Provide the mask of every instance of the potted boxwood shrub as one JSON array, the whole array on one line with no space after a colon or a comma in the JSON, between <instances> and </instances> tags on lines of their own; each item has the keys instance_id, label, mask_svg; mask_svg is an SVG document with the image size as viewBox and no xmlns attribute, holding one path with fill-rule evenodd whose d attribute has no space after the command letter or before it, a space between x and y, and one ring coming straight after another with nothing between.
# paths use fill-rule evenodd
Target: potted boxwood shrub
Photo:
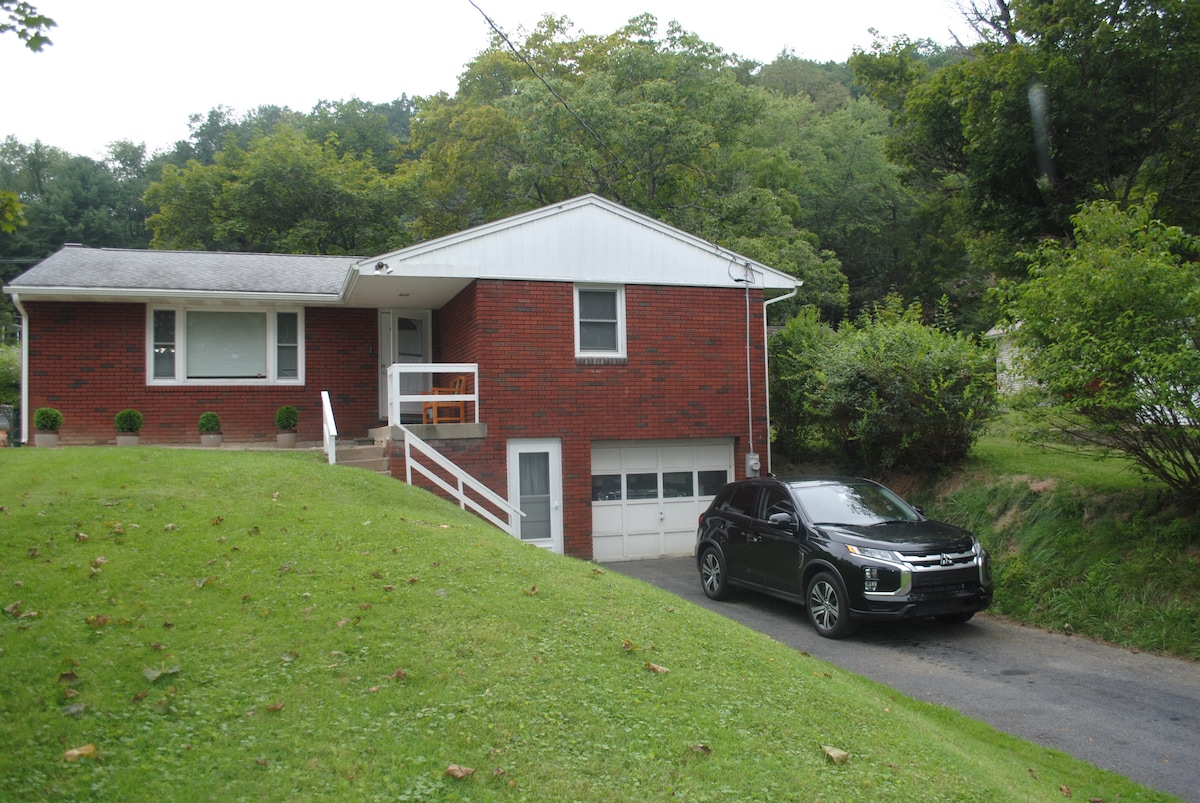
<instances>
[{"instance_id":1,"label":"potted boxwood shrub","mask_svg":"<svg viewBox=\"0 0 1200 803\"><path fill-rule=\"evenodd\" d=\"M45 407L36 409L34 416L35 434L35 447L52 447L58 444L59 437L58 433L64 419L62 413L54 408Z\"/></svg>"},{"instance_id":2,"label":"potted boxwood shrub","mask_svg":"<svg viewBox=\"0 0 1200 803\"><path fill-rule=\"evenodd\" d=\"M291 448L295 447L297 440L298 409L290 405L283 405L278 408L275 414L275 421L277 429L277 445L282 448Z\"/></svg>"},{"instance_id":3,"label":"potted boxwood shrub","mask_svg":"<svg viewBox=\"0 0 1200 803\"><path fill-rule=\"evenodd\" d=\"M128 408L120 411L114 416L114 422L117 434L116 441L118 446L138 445L140 441L140 433L145 417L136 409Z\"/></svg>"},{"instance_id":4,"label":"potted boxwood shrub","mask_svg":"<svg viewBox=\"0 0 1200 803\"><path fill-rule=\"evenodd\" d=\"M209 411L202 414L199 419L198 426L200 433L200 441L203 446L217 447L222 444L223 438L219 416L214 412Z\"/></svg>"}]
</instances>

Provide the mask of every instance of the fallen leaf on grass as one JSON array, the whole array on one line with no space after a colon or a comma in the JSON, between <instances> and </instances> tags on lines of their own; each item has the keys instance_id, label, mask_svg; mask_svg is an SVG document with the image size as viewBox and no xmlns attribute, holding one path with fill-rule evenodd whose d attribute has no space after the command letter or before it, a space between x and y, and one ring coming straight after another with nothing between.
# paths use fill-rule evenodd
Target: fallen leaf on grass
<instances>
[{"instance_id":1,"label":"fallen leaf on grass","mask_svg":"<svg viewBox=\"0 0 1200 803\"><path fill-rule=\"evenodd\" d=\"M531 596L537 595L539 591L538 587L535 585L528 589L524 589L524 594Z\"/></svg>"},{"instance_id":2,"label":"fallen leaf on grass","mask_svg":"<svg viewBox=\"0 0 1200 803\"><path fill-rule=\"evenodd\" d=\"M662 666L651 662L647 662L644 667L649 671L655 674L666 674L669 670Z\"/></svg>"},{"instance_id":3,"label":"fallen leaf on grass","mask_svg":"<svg viewBox=\"0 0 1200 803\"><path fill-rule=\"evenodd\" d=\"M81 758L95 756L97 752L96 748L94 744L89 743L83 746L66 751L63 755L63 760L69 762L73 762L77 761Z\"/></svg>"},{"instance_id":4,"label":"fallen leaf on grass","mask_svg":"<svg viewBox=\"0 0 1200 803\"><path fill-rule=\"evenodd\" d=\"M277 712L281 711L284 707L284 702L277 702L267 706L266 710L270 712Z\"/></svg>"},{"instance_id":5,"label":"fallen leaf on grass","mask_svg":"<svg viewBox=\"0 0 1200 803\"><path fill-rule=\"evenodd\" d=\"M264 758L256 759L255 763L260 766L265 767L269 766L269 761Z\"/></svg>"},{"instance_id":6,"label":"fallen leaf on grass","mask_svg":"<svg viewBox=\"0 0 1200 803\"><path fill-rule=\"evenodd\" d=\"M376 693L380 691L382 687L380 686L374 686L367 689L368 693Z\"/></svg>"},{"instance_id":7,"label":"fallen leaf on grass","mask_svg":"<svg viewBox=\"0 0 1200 803\"><path fill-rule=\"evenodd\" d=\"M393 680L406 680L408 676L407 671L397 668L389 677Z\"/></svg>"},{"instance_id":8,"label":"fallen leaf on grass","mask_svg":"<svg viewBox=\"0 0 1200 803\"><path fill-rule=\"evenodd\" d=\"M74 671L69 671L62 673L58 677L58 681L61 683L70 684L79 680L79 678Z\"/></svg>"},{"instance_id":9,"label":"fallen leaf on grass","mask_svg":"<svg viewBox=\"0 0 1200 803\"><path fill-rule=\"evenodd\" d=\"M61 710L60 708L62 714L75 717L81 716L84 712L87 706L83 703L75 703L65 706Z\"/></svg>"},{"instance_id":10,"label":"fallen leaf on grass","mask_svg":"<svg viewBox=\"0 0 1200 803\"><path fill-rule=\"evenodd\" d=\"M1065 785L1060 785L1059 789L1061 793L1062 793L1064 797L1072 797L1072 793L1069 787Z\"/></svg>"},{"instance_id":11,"label":"fallen leaf on grass","mask_svg":"<svg viewBox=\"0 0 1200 803\"><path fill-rule=\"evenodd\" d=\"M845 764L849 757L848 753L842 750L832 746L822 745L822 748L827 756L834 764Z\"/></svg>"},{"instance_id":12,"label":"fallen leaf on grass","mask_svg":"<svg viewBox=\"0 0 1200 803\"><path fill-rule=\"evenodd\" d=\"M179 526L173 523L167 523L163 529L167 532L171 532L179 530Z\"/></svg>"},{"instance_id":13,"label":"fallen leaf on grass","mask_svg":"<svg viewBox=\"0 0 1200 803\"><path fill-rule=\"evenodd\" d=\"M294 661L299 657L298 653L291 651L282 653L279 660L284 663L290 663Z\"/></svg>"},{"instance_id":14,"label":"fallen leaf on grass","mask_svg":"<svg viewBox=\"0 0 1200 803\"><path fill-rule=\"evenodd\" d=\"M105 625L109 623L110 619L109 617L103 614L94 614L87 617L85 621L89 626L97 628Z\"/></svg>"},{"instance_id":15,"label":"fallen leaf on grass","mask_svg":"<svg viewBox=\"0 0 1200 803\"><path fill-rule=\"evenodd\" d=\"M444 774L445 775L460 779L473 775L476 771L472 768L469 768L454 764L451 764L447 769Z\"/></svg>"},{"instance_id":16,"label":"fallen leaf on grass","mask_svg":"<svg viewBox=\"0 0 1200 803\"><path fill-rule=\"evenodd\" d=\"M144 667L142 671L143 676L147 678L150 682L154 682L164 675L172 675L177 674L181 671L181 667L177 666L171 667Z\"/></svg>"},{"instance_id":17,"label":"fallen leaf on grass","mask_svg":"<svg viewBox=\"0 0 1200 803\"><path fill-rule=\"evenodd\" d=\"M8 614L14 616L19 616L23 602L22 600L18 600L3 608L3 611Z\"/></svg>"},{"instance_id":18,"label":"fallen leaf on grass","mask_svg":"<svg viewBox=\"0 0 1200 803\"><path fill-rule=\"evenodd\" d=\"M107 560L104 556L99 556L91 561L91 566L97 568L106 564Z\"/></svg>"},{"instance_id":19,"label":"fallen leaf on grass","mask_svg":"<svg viewBox=\"0 0 1200 803\"><path fill-rule=\"evenodd\" d=\"M700 753L704 755L710 755L712 751L708 745L704 744L697 744L690 747L691 750Z\"/></svg>"},{"instance_id":20,"label":"fallen leaf on grass","mask_svg":"<svg viewBox=\"0 0 1200 803\"><path fill-rule=\"evenodd\" d=\"M90 538L86 533L80 532L75 532L75 540L80 543L87 542Z\"/></svg>"}]
</instances>

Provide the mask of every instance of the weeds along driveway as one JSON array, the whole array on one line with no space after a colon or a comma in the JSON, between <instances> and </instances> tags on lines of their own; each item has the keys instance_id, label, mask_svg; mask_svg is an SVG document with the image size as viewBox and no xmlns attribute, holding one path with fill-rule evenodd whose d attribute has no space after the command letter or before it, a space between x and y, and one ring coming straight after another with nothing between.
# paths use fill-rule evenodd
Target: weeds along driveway
<instances>
[{"instance_id":1,"label":"weeds along driveway","mask_svg":"<svg viewBox=\"0 0 1200 803\"><path fill-rule=\"evenodd\" d=\"M606 564L605 569L635 577L751 627L786 645L893 688L909 697L949 707L1005 732L1066 753L1149 786L1200 803L1200 664L1134 652L1073 636L1050 633L983 614L964 625L950 626L926 620L888 624L862 624L849 639L834 641L817 636L800 607L752 592L738 591L729 602L715 602L704 596L693 557Z\"/></svg>"}]
</instances>

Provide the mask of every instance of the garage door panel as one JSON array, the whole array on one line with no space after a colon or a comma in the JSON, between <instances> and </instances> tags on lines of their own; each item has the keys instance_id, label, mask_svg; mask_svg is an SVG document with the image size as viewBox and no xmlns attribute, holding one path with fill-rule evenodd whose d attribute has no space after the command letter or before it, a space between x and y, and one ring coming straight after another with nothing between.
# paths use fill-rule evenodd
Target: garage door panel
<instances>
[{"instance_id":1,"label":"garage door panel","mask_svg":"<svg viewBox=\"0 0 1200 803\"><path fill-rule=\"evenodd\" d=\"M601 562L690 554L694 548L696 521L720 485L734 477L732 438L638 443L618 442L594 444L592 450L593 498L593 558Z\"/></svg>"}]
</instances>

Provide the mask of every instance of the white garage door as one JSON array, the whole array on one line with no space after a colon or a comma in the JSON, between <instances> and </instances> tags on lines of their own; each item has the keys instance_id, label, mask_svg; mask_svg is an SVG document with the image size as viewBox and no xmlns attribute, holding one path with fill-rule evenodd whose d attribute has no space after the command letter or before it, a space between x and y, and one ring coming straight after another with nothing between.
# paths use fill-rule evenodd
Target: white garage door
<instances>
[{"instance_id":1,"label":"white garage door","mask_svg":"<svg viewBox=\"0 0 1200 803\"><path fill-rule=\"evenodd\" d=\"M721 486L733 478L733 439L698 440L635 442L596 442L592 448L593 559L602 562L687 555L693 553L698 518Z\"/></svg>"}]
</instances>

